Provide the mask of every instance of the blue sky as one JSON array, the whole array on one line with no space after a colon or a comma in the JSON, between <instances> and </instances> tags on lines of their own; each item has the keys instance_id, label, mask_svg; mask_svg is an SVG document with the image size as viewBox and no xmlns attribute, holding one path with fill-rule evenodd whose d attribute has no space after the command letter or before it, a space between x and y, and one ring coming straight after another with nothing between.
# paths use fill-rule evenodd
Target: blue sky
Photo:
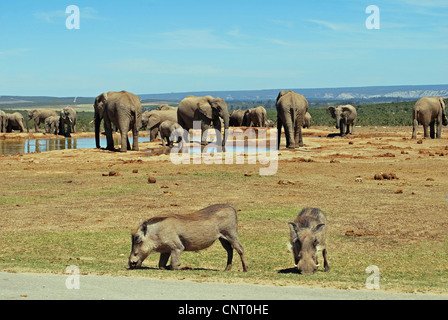
<instances>
[{"instance_id":1,"label":"blue sky","mask_svg":"<svg viewBox=\"0 0 448 320\"><path fill-rule=\"evenodd\" d=\"M128 90L137 94L196 91L341 87L352 86L413 85L448 84L448 0L419 1L415 0L283 1L245 0L209 1L131 0L127 1L41 0L0 0L0 95L95 96L104 91ZM65 20L70 16L64 12L69 5L77 5L81 10L79 30L67 30ZM366 29L366 8L373 4L380 8L380 30Z\"/></svg>"}]
</instances>

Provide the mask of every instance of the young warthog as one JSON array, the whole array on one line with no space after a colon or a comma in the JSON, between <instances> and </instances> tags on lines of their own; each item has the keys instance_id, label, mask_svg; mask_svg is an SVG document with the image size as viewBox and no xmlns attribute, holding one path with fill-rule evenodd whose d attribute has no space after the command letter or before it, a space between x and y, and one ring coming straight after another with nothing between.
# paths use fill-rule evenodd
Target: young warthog
<instances>
[{"instance_id":1,"label":"young warthog","mask_svg":"<svg viewBox=\"0 0 448 320\"><path fill-rule=\"evenodd\" d=\"M234 248L239 254L241 259L244 272L247 272L247 264L243 252L243 248L238 239L238 232L237 215L236 211L232 206L223 204L217 204L189 214L178 214L157 216L142 223L136 231L132 233L132 250L129 258L128 269L140 268L146 257L153 251L160 252L159 268L164 269L171 255L171 269L176 271L179 267L180 254L184 251L196 251L209 248L218 238L227 253L228 257L226 271L231 270Z\"/></svg>"},{"instance_id":2,"label":"young warthog","mask_svg":"<svg viewBox=\"0 0 448 320\"><path fill-rule=\"evenodd\" d=\"M318 265L317 252L321 250L324 260L324 267L326 272L330 270L327 258L326 242L327 232L326 219L324 214L318 208L306 208L298 215L294 222L289 223L290 233L290 239L292 247L294 259L299 273L304 274L312 274L316 270Z\"/></svg>"}]
</instances>

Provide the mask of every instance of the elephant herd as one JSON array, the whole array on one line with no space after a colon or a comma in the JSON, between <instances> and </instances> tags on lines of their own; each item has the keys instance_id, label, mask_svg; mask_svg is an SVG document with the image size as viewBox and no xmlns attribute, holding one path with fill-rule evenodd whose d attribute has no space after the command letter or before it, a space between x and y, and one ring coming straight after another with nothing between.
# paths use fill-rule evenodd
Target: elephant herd
<instances>
[{"instance_id":1,"label":"elephant herd","mask_svg":"<svg viewBox=\"0 0 448 320\"><path fill-rule=\"evenodd\" d=\"M77 112L71 107L66 107L61 110L59 116L56 111L49 109L36 109L28 111L26 122L26 129L29 133L29 121L34 120L34 129L37 134L39 131L39 126L43 123L46 133L50 133L63 135L69 137L71 132L76 133ZM21 132L25 132L25 118L18 112L7 114L0 110L0 133L9 133L13 130L17 130Z\"/></svg>"},{"instance_id":2,"label":"elephant herd","mask_svg":"<svg viewBox=\"0 0 448 320\"><path fill-rule=\"evenodd\" d=\"M138 150L138 131L142 128L147 128L150 132L150 140L155 139L160 131L163 140L167 140L169 146L173 144L168 138L174 130L182 128L188 131L193 128L193 122L200 121L202 132L213 127L220 132L224 129L224 136L217 138L222 140L222 146L226 142L229 126L242 127L274 127L274 123L267 119L265 108L261 106L247 110L235 110L229 114L227 104L223 99L210 96L199 97L193 96L188 96L181 101L178 107L163 105L154 110L142 113L142 106L139 97L125 91L104 93L95 99L95 128L97 148L100 148L99 141L99 127L101 120L105 120L106 137L108 137L107 150L114 150L111 125L115 125L122 135L122 143L121 152L131 149L126 133L132 130L134 135L134 142L132 150ZM305 97L291 90L281 90L278 95L276 102L277 116L278 148L280 144L281 131L284 129L286 140L286 147L290 149L303 146L302 128L309 128L311 124L311 116L308 110L309 104ZM443 98L433 97L424 97L415 104L413 111L413 133L412 138L416 138L416 131L419 124L424 125L424 137L441 138L441 125L448 125L448 120L446 114L446 104ZM351 105L342 105L337 107L329 106L326 111L336 122L336 128L340 130L340 135L353 134L357 119L357 109ZM207 144L203 139L200 144Z\"/></svg>"},{"instance_id":3,"label":"elephant herd","mask_svg":"<svg viewBox=\"0 0 448 320\"><path fill-rule=\"evenodd\" d=\"M155 110L143 112L141 101L137 96L126 91L103 93L96 98L94 104L95 117L94 115L96 147L100 149L100 124L104 119L104 127L107 140L106 150L114 150L114 142L112 138L113 126L121 135L121 153L130 150L139 150L138 143L139 130L146 128L150 133L150 139L154 140L160 132L163 140L167 140L168 145L172 146L173 142L168 138L175 129L183 128L188 132L196 121L200 121L202 133L212 127L220 132L224 129L224 136L217 137L225 144L229 127L274 127L275 123L267 118L267 113L265 108L261 106L247 110L234 110L230 115L226 103L222 98L187 96L181 101L178 107L162 105ZM309 104L305 97L291 90L281 90L278 95L276 102L277 115L278 147L280 146L281 130L285 129L286 147L292 149L303 146L302 128L309 128L311 124L311 116L308 111ZM412 139L416 138L418 125L424 125L424 138L441 138L442 125L448 125L448 119L446 113L446 104L443 98L435 97L425 97L418 100L413 109L413 128ZM47 133L51 133L69 136L71 132L76 132L77 115L75 110L69 106L60 111L60 116L54 110L46 109L36 109L28 112L26 122L27 133L29 130L29 121L33 119L35 132L39 132L39 125L44 124ZM336 128L340 130L340 135L353 134L357 119L357 109L351 105L342 105L337 107L329 106L326 111L336 122ZM19 112L8 114L0 110L0 133L16 130L25 131L24 118ZM127 135L130 130L133 134L133 143L132 149ZM203 139L200 144L207 144Z\"/></svg>"}]
</instances>

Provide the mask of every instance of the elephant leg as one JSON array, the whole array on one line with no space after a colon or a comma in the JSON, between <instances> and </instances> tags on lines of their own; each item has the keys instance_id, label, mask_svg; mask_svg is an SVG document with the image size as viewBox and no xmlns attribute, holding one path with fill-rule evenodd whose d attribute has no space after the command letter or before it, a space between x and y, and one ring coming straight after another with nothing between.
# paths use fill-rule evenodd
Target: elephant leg
<instances>
[{"instance_id":1,"label":"elephant leg","mask_svg":"<svg viewBox=\"0 0 448 320\"><path fill-rule=\"evenodd\" d=\"M424 139L429 138L429 125L425 124L423 124L424 134L424 138L426 138Z\"/></svg>"},{"instance_id":2,"label":"elephant leg","mask_svg":"<svg viewBox=\"0 0 448 320\"><path fill-rule=\"evenodd\" d=\"M431 139L435 139L435 121L434 121L430 123L430 135Z\"/></svg>"},{"instance_id":3,"label":"elephant leg","mask_svg":"<svg viewBox=\"0 0 448 320\"><path fill-rule=\"evenodd\" d=\"M417 138L417 134L418 122L419 121L415 120L413 122L413 128L412 139L416 139Z\"/></svg>"},{"instance_id":4,"label":"elephant leg","mask_svg":"<svg viewBox=\"0 0 448 320\"><path fill-rule=\"evenodd\" d=\"M139 151L139 130L136 116L133 123L132 131L133 133L133 141L132 150L135 151Z\"/></svg>"},{"instance_id":5,"label":"elephant leg","mask_svg":"<svg viewBox=\"0 0 448 320\"><path fill-rule=\"evenodd\" d=\"M304 145L303 143L302 128L303 125L298 122L300 121L296 121L295 128L295 144L296 146L303 147Z\"/></svg>"},{"instance_id":6,"label":"elephant leg","mask_svg":"<svg viewBox=\"0 0 448 320\"><path fill-rule=\"evenodd\" d=\"M106 137L107 142L107 146L106 149L110 151L115 151L114 147L114 143L113 139L111 122L105 118L104 121L104 126Z\"/></svg>"},{"instance_id":7,"label":"elephant leg","mask_svg":"<svg viewBox=\"0 0 448 320\"><path fill-rule=\"evenodd\" d=\"M442 119L440 119L440 122L438 119L437 126L437 133L436 138L439 139L441 138L442 128Z\"/></svg>"},{"instance_id":8,"label":"elephant leg","mask_svg":"<svg viewBox=\"0 0 448 320\"><path fill-rule=\"evenodd\" d=\"M294 125L291 118L289 114L286 117L285 126L285 131L287 143L287 148L291 149L295 149L296 146L295 145Z\"/></svg>"},{"instance_id":9,"label":"elephant leg","mask_svg":"<svg viewBox=\"0 0 448 320\"><path fill-rule=\"evenodd\" d=\"M282 127L283 126L282 122L280 118L277 118L277 150L280 150L281 135Z\"/></svg>"},{"instance_id":10,"label":"elephant leg","mask_svg":"<svg viewBox=\"0 0 448 320\"><path fill-rule=\"evenodd\" d=\"M204 137L204 133L210 128L210 125L205 123L204 124L204 120L202 121L201 122L201 145L207 145L207 141L205 135Z\"/></svg>"}]
</instances>

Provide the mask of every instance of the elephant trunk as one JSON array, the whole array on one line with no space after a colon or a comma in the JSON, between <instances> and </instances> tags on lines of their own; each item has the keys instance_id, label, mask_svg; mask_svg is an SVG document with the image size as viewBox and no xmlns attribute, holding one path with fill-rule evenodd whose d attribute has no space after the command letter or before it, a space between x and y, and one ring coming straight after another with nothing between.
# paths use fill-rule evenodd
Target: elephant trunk
<instances>
[{"instance_id":1,"label":"elephant trunk","mask_svg":"<svg viewBox=\"0 0 448 320\"><path fill-rule=\"evenodd\" d=\"M222 143L223 146L225 146L227 140L228 134L229 125L230 117L228 111L225 111L223 114L224 129L224 137Z\"/></svg>"}]
</instances>

